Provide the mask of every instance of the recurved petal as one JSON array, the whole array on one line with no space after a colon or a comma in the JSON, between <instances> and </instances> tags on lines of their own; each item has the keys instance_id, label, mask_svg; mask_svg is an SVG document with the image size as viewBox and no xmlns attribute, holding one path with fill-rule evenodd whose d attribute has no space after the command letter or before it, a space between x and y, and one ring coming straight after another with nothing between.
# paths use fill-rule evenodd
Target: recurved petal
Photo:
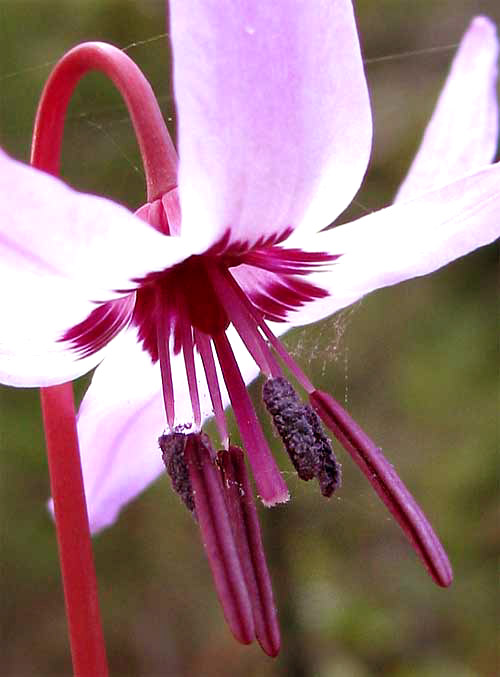
<instances>
[{"instance_id":1,"label":"recurved petal","mask_svg":"<svg viewBox=\"0 0 500 677\"><path fill-rule=\"evenodd\" d=\"M174 84L179 124L179 189L182 212L182 232L196 242L200 252L221 239L230 228L230 240L251 245L299 226L317 231L331 223L353 198L365 172L371 145L371 114L352 5L349 0L334 0L261 2L206 0L173 0L169 3L174 57Z\"/></svg>"},{"instance_id":2,"label":"recurved petal","mask_svg":"<svg viewBox=\"0 0 500 677\"><path fill-rule=\"evenodd\" d=\"M135 298L135 293L97 307L86 298L79 287L50 276L44 277L28 272L19 271L17 276L10 275L3 281L0 271L0 284L3 290L0 305L2 324L0 330L0 383L21 387L49 386L73 380L95 367L114 346L115 336L128 325ZM89 318L87 324L95 339L95 350L85 354L77 350L73 342L59 340L67 328L78 326L82 318ZM99 325L93 324L92 319L101 309L104 314Z\"/></svg>"},{"instance_id":3,"label":"recurved petal","mask_svg":"<svg viewBox=\"0 0 500 677\"><path fill-rule=\"evenodd\" d=\"M321 232L303 243L303 248L342 255L327 272L314 273L307 279L329 291L329 296L310 303L289 316L288 321L296 326L319 320L356 301L369 292L415 277L425 275L474 250L495 241L500 235L500 162L408 202L402 202L364 217L354 222Z\"/></svg>"},{"instance_id":4,"label":"recurved petal","mask_svg":"<svg viewBox=\"0 0 500 677\"><path fill-rule=\"evenodd\" d=\"M0 249L2 273L9 268L19 268L46 276L50 275L78 284L89 291L89 298L96 301L105 301L119 296L116 290L133 289L137 286L133 281L155 271L160 271L183 260L189 253L186 242L178 238L169 238L149 227L123 207L105 198L76 192L57 178L11 159L0 150Z\"/></svg>"},{"instance_id":5,"label":"recurved petal","mask_svg":"<svg viewBox=\"0 0 500 677\"><path fill-rule=\"evenodd\" d=\"M97 369L82 403L78 416L78 430L85 488L91 529L95 532L113 523L124 506L139 494L165 470L157 440L167 427L163 400L159 364L153 365L148 354L140 348L135 329L129 329L117 339L114 348ZM175 396L175 424L185 431L193 430L193 417L182 355L172 357L172 372ZM232 333L231 338L244 378L248 382L257 376L257 368L236 336ZM203 421L213 414L199 359L196 364ZM225 388L221 387L223 403L226 407L229 399Z\"/></svg>"},{"instance_id":6,"label":"recurved petal","mask_svg":"<svg viewBox=\"0 0 500 677\"><path fill-rule=\"evenodd\" d=\"M57 342L67 330L86 319L96 307L96 303L125 296L117 290L134 289L137 285L134 280L155 271L164 269L184 259L188 253L185 241L164 236L146 225L124 208L106 199L76 192L54 177L17 162L0 151L0 314L2 321L0 332L0 382L16 385L47 385L69 380L89 370L103 357L100 353L82 360L77 355L64 352L67 346Z\"/></svg>"},{"instance_id":7,"label":"recurved petal","mask_svg":"<svg viewBox=\"0 0 500 677\"><path fill-rule=\"evenodd\" d=\"M498 134L498 102L497 83L498 41L494 24L487 17L476 17L471 23L462 40L452 65L451 70L432 117L424 134L423 141L406 177L396 196L397 201L408 200L469 173L492 161L496 153Z\"/></svg>"}]
</instances>

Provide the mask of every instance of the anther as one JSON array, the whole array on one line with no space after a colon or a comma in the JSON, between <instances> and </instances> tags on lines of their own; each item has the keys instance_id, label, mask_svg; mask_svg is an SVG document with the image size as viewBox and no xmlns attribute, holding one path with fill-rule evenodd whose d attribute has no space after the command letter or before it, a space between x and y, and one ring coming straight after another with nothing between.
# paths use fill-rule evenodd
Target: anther
<instances>
[{"instance_id":1,"label":"anther","mask_svg":"<svg viewBox=\"0 0 500 677\"><path fill-rule=\"evenodd\" d=\"M186 434L185 453L190 478L192 483L195 506L204 546L225 617L235 637L244 644L251 643L256 636L251 603L232 528L220 472L213 459L214 451L207 435L203 433Z\"/></svg>"},{"instance_id":2,"label":"anther","mask_svg":"<svg viewBox=\"0 0 500 677\"><path fill-rule=\"evenodd\" d=\"M194 513L195 507L192 484L190 478L187 461L184 454L187 436L183 433L172 433L159 436L158 442L162 452L162 456L167 472L171 479L172 485L174 490L179 496L189 510Z\"/></svg>"},{"instance_id":3,"label":"anther","mask_svg":"<svg viewBox=\"0 0 500 677\"><path fill-rule=\"evenodd\" d=\"M436 583L443 587L450 586L453 576L451 566L445 551L425 515L396 472L393 466L384 456L382 452L335 399L327 393L315 390L310 396L311 403L325 424L332 432L363 472L377 493L399 524Z\"/></svg>"},{"instance_id":4,"label":"anther","mask_svg":"<svg viewBox=\"0 0 500 677\"><path fill-rule=\"evenodd\" d=\"M329 440L324 433L318 416L314 411L311 406L303 404L299 397L289 382L282 377L267 380L264 385L263 392L263 399L293 464L300 478L306 481L317 477L323 497L329 497L341 485L341 466L336 459Z\"/></svg>"},{"instance_id":5,"label":"anther","mask_svg":"<svg viewBox=\"0 0 500 677\"><path fill-rule=\"evenodd\" d=\"M254 620L256 637L264 651L271 656L277 656L280 646L280 634L270 577L266 561L256 508L242 450L232 445L228 449L219 452L217 461L222 474L224 490L232 529L248 592Z\"/></svg>"}]
</instances>

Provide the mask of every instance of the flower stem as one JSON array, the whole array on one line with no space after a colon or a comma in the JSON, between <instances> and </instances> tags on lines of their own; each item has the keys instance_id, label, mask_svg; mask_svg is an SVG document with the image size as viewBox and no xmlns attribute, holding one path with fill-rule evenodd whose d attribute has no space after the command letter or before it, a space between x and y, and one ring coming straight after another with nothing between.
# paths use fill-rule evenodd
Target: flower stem
<instances>
[{"instance_id":1,"label":"flower stem","mask_svg":"<svg viewBox=\"0 0 500 677\"><path fill-rule=\"evenodd\" d=\"M41 390L41 395L51 486L54 502L56 525L74 672L79 677L104 677L108 675L106 653L100 619L96 579L76 427L72 384L64 384ZM59 174L61 149L66 111L74 88L84 74L92 70L101 71L110 78L122 94L129 110L138 140L145 170L149 202L153 201L176 186L177 156L152 90L139 68L119 49L103 43L86 43L76 47L65 55L55 67L44 89L39 105L34 129L31 162L34 167L55 175Z\"/></svg>"},{"instance_id":2,"label":"flower stem","mask_svg":"<svg viewBox=\"0 0 500 677\"><path fill-rule=\"evenodd\" d=\"M58 176L64 121L68 104L73 91L80 79L89 71L100 71L110 78L123 96L133 123L143 160L149 202L159 198L177 185L177 155L151 87L139 68L124 52L114 46L98 42L91 42L78 45L67 53L58 63L52 72L43 90L36 117L33 140L32 165ZM39 162L43 158L43 168Z\"/></svg>"},{"instance_id":3,"label":"flower stem","mask_svg":"<svg viewBox=\"0 0 500 677\"><path fill-rule=\"evenodd\" d=\"M96 579L77 437L72 384L64 384L41 389L41 399L52 493L54 504L57 534L74 672L77 677L106 677L108 673L106 654L100 619Z\"/></svg>"}]
</instances>

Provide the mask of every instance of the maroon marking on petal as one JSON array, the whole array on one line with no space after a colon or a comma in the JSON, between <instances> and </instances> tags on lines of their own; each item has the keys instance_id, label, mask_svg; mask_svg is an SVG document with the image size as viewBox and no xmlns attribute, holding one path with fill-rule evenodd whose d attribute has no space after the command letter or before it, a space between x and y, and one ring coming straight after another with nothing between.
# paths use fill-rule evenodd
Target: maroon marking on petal
<instances>
[{"instance_id":1,"label":"maroon marking on petal","mask_svg":"<svg viewBox=\"0 0 500 677\"><path fill-rule=\"evenodd\" d=\"M262 236L256 241L252 243L246 240L236 240L231 238L231 227L227 228L222 237L204 253L204 256L213 256L218 257L230 255L231 256L240 257L250 251L271 247L287 239L292 233L294 229L290 227L285 227L282 231L266 236Z\"/></svg>"},{"instance_id":2,"label":"maroon marking on petal","mask_svg":"<svg viewBox=\"0 0 500 677\"><path fill-rule=\"evenodd\" d=\"M288 249L278 246L272 246L265 249L256 249L246 253L237 258L228 253L223 260L228 264L235 279L253 303L263 314L266 319L273 321L285 321L293 311L314 300L328 296L328 291L302 278L312 272L320 271L340 257L323 252L303 252L298 249Z\"/></svg>"},{"instance_id":3,"label":"maroon marking on petal","mask_svg":"<svg viewBox=\"0 0 500 677\"><path fill-rule=\"evenodd\" d=\"M297 275L305 275L322 265L331 263L340 257L337 255L331 255L324 252L304 252L299 249L288 249L276 246L265 249L257 250L253 250L242 256L240 262L273 272L282 274Z\"/></svg>"},{"instance_id":4,"label":"maroon marking on petal","mask_svg":"<svg viewBox=\"0 0 500 677\"><path fill-rule=\"evenodd\" d=\"M82 358L94 354L100 350L115 337L123 329L127 326L132 317L134 302L134 293L123 298L100 304L85 320L66 331L60 341L67 341L71 343L71 348Z\"/></svg>"},{"instance_id":5,"label":"maroon marking on petal","mask_svg":"<svg viewBox=\"0 0 500 677\"><path fill-rule=\"evenodd\" d=\"M235 543L223 490L221 476L212 459L212 448L208 437L204 434L188 434L183 456L187 460L193 491L196 514L202 534L202 540L209 562L219 599L227 622L236 639L245 644L251 643L255 636L255 631L252 610L243 572Z\"/></svg>"},{"instance_id":6,"label":"maroon marking on petal","mask_svg":"<svg viewBox=\"0 0 500 677\"><path fill-rule=\"evenodd\" d=\"M273 280L267 283L263 283L264 289L252 291L248 294L255 306L260 309L267 320L274 321L285 321L292 311L315 299L323 298L329 295L327 291L308 282L291 276L283 276L281 279L277 277Z\"/></svg>"},{"instance_id":7,"label":"maroon marking on petal","mask_svg":"<svg viewBox=\"0 0 500 677\"><path fill-rule=\"evenodd\" d=\"M381 499L399 524L436 583L444 588L451 584L453 575L450 563L444 549L426 517L406 487L398 476L393 467L383 455L381 451L333 397L326 393L316 390L310 394L311 404L328 427L364 473Z\"/></svg>"},{"instance_id":8,"label":"maroon marking on petal","mask_svg":"<svg viewBox=\"0 0 500 677\"><path fill-rule=\"evenodd\" d=\"M161 318L166 316L170 318L171 332L173 336L173 352L177 355L183 348L186 323L210 336L224 330L229 326L228 316L215 291L205 265L204 257L193 256L182 263L160 273L152 273L141 281L141 285L137 292L137 299L131 323L137 326L139 339L155 363L158 359L157 336L157 325Z\"/></svg>"},{"instance_id":9,"label":"maroon marking on petal","mask_svg":"<svg viewBox=\"0 0 500 677\"><path fill-rule=\"evenodd\" d=\"M136 301L132 318L132 324L138 328L138 340L142 343L144 350L149 353L154 364L159 360L158 347L158 311L157 292L154 285L140 287L136 295ZM165 322L166 318L162 320Z\"/></svg>"},{"instance_id":10,"label":"maroon marking on petal","mask_svg":"<svg viewBox=\"0 0 500 677\"><path fill-rule=\"evenodd\" d=\"M270 577L265 555L256 508L242 450L232 445L228 451L220 451L217 458L223 474L225 493L235 541L242 567L252 607L256 636L263 650L272 658L278 655L280 647L280 634Z\"/></svg>"},{"instance_id":11,"label":"maroon marking on petal","mask_svg":"<svg viewBox=\"0 0 500 677\"><path fill-rule=\"evenodd\" d=\"M137 298L131 323L138 328L139 339L155 363L158 359L157 326L162 317L169 317L171 330L173 337L173 354L180 353L184 344L185 328L186 323L210 336L226 329L229 324L228 316L215 291L205 265L205 259L201 256L193 256L182 263L160 273L152 273L141 280L141 285L137 292Z\"/></svg>"}]
</instances>

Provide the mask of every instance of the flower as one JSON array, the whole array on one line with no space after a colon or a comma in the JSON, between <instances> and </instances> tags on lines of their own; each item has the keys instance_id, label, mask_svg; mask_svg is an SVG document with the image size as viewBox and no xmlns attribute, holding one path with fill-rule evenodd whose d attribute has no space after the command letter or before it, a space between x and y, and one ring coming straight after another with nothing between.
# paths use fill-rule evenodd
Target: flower
<instances>
[{"instance_id":1,"label":"flower","mask_svg":"<svg viewBox=\"0 0 500 677\"><path fill-rule=\"evenodd\" d=\"M112 523L123 506L164 470L156 439L167 427L169 435L184 434L192 482L198 467L209 469L210 447L198 429L214 411L223 445L230 450L223 409L231 401L260 496L267 506L287 500L288 490L271 455L244 385L262 371L275 390L264 397L300 476L317 478L326 494L338 484L339 467L323 441L315 411L351 453L402 526L437 581L446 586L452 578L449 563L427 521L380 452L331 397L316 390L275 337L289 328L322 319L373 290L432 271L497 238L500 232L500 165L489 166L495 151L497 134L496 79L497 45L493 25L485 18L476 19L465 37L415 163L399 193L396 204L345 225L324 231L351 201L360 184L368 162L371 138L371 114L351 2L340 0L310 4L286 0L275 6L238 2L224 8L215 0L170 1L180 158L178 187L156 196L135 215L104 199L76 193L56 179L0 155L0 280L9 292L1 298L0 382L18 386L45 386L73 379L100 363L80 409L78 425L91 526L96 530ZM309 395L313 409L301 404L282 377L281 360ZM304 456L305 436L314 440L312 456Z\"/></svg>"}]
</instances>

